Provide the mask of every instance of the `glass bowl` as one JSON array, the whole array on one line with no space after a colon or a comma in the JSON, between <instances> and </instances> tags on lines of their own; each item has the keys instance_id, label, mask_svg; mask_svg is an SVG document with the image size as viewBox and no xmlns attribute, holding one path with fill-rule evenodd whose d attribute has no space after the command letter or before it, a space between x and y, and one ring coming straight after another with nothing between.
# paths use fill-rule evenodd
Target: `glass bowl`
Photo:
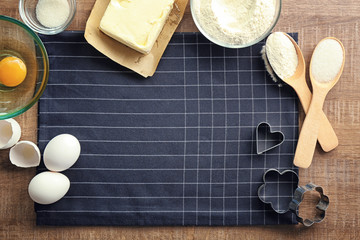
<instances>
[{"instance_id":1,"label":"glass bowl","mask_svg":"<svg viewBox=\"0 0 360 240\"><path fill-rule=\"evenodd\" d=\"M195 10L194 4L200 0L190 0L190 4L191 12L195 24L199 30L207 39L216 44L223 47L232 48L243 48L251 46L261 41L265 38L270 34L277 23L280 16L282 3L282 0L275 0L276 5L275 6L275 14L271 24L269 26L267 30L258 36L253 40L244 44L235 44L224 42L216 38L207 32L205 30L201 25L199 20L198 19L197 13Z\"/></svg>"},{"instance_id":2,"label":"glass bowl","mask_svg":"<svg viewBox=\"0 0 360 240\"><path fill-rule=\"evenodd\" d=\"M19 3L19 8L20 16L24 23L29 26L32 30L38 33L48 35L54 35L59 33L65 30L71 23L75 15L76 11L76 0L67 0L68 3L70 8L70 12L68 17L65 23L62 25L56 27L50 28L42 25L38 20L36 16L36 8L38 1L39 0L20 0Z\"/></svg>"},{"instance_id":3,"label":"glass bowl","mask_svg":"<svg viewBox=\"0 0 360 240\"><path fill-rule=\"evenodd\" d=\"M9 56L14 56L22 59L26 66L27 72L25 79L21 84L15 87L7 87L1 84L0 85L0 120L11 118L23 113L34 105L38 101L46 86L49 74L49 62L46 50L40 38L27 26L18 20L5 16L0 15L0 60L1 60Z\"/></svg>"}]
</instances>

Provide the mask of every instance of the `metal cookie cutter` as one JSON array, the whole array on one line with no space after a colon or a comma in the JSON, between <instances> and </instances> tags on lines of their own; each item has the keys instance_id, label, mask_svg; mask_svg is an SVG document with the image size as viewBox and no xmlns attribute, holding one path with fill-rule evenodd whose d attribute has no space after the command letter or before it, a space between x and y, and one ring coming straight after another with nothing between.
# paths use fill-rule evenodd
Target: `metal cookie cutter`
<instances>
[{"instance_id":1,"label":"metal cookie cutter","mask_svg":"<svg viewBox=\"0 0 360 240\"><path fill-rule=\"evenodd\" d=\"M299 180L298 176L296 172L292 170L286 170L281 172L276 169L270 169L265 172L263 176L263 182L265 183L258 188L258 196L261 201L266 204L269 204L274 211L279 214L285 213L289 211L289 203L292 201L294 192L298 185Z\"/></svg>"},{"instance_id":2,"label":"metal cookie cutter","mask_svg":"<svg viewBox=\"0 0 360 240\"><path fill-rule=\"evenodd\" d=\"M329 198L323 194L323 188L311 183L304 186L298 186L299 179L297 173L292 170L286 170L281 172L276 169L268 169L263 176L263 183L258 189L258 196L261 201L266 204L269 204L274 211L279 214L283 214L289 211L289 210L296 215L296 220L304 225L304 226L309 227L315 223L320 223L325 217L325 212L329 205ZM317 211L313 219L303 219L299 214L299 206L304 198L304 194L309 191L317 191L320 195L320 199L316 207Z\"/></svg>"},{"instance_id":3,"label":"metal cookie cutter","mask_svg":"<svg viewBox=\"0 0 360 240\"><path fill-rule=\"evenodd\" d=\"M315 223L319 223L324 220L326 211L329 205L329 200L328 196L324 195L323 190L323 188L312 183L309 183L308 185L298 187L295 191L294 196L294 197L289 206L290 209L296 216L297 221L301 223L305 226L308 227L314 224ZM299 215L299 206L303 199L305 193L309 191L314 191L314 190L318 192L320 195L320 199L316 207L317 211L316 216L312 219L305 219L305 220L301 217Z\"/></svg>"},{"instance_id":4,"label":"metal cookie cutter","mask_svg":"<svg viewBox=\"0 0 360 240\"><path fill-rule=\"evenodd\" d=\"M262 154L281 145L284 142L285 138L284 134L280 131L272 131L271 128L270 124L266 122L262 122L260 123L259 123L256 129L256 140L257 154Z\"/></svg>"}]
</instances>

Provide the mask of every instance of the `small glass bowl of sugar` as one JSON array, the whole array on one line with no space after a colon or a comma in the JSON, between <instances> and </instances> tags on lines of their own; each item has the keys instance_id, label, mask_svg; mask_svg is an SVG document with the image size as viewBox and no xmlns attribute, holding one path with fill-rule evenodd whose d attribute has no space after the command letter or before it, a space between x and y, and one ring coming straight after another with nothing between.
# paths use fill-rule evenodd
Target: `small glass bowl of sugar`
<instances>
[{"instance_id":1,"label":"small glass bowl of sugar","mask_svg":"<svg viewBox=\"0 0 360 240\"><path fill-rule=\"evenodd\" d=\"M54 35L59 33L65 30L71 23L75 15L76 9L76 0L19 0L19 10L21 18L25 24L31 28L34 31L41 34L50 35Z\"/></svg>"}]
</instances>

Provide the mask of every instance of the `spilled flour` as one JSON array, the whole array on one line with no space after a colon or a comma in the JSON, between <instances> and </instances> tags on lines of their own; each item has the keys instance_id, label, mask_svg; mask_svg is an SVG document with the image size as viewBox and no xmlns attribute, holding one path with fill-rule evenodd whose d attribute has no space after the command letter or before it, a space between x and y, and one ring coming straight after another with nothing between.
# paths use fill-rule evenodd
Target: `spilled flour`
<instances>
[{"instance_id":1,"label":"spilled flour","mask_svg":"<svg viewBox=\"0 0 360 240\"><path fill-rule=\"evenodd\" d=\"M206 32L211 37L221 42L233 45L250 43L262 35L271 25L274 19L276 10L276 0L196 0L193 5L197 20L200 25Z\"/></svg>"}]
</instances>

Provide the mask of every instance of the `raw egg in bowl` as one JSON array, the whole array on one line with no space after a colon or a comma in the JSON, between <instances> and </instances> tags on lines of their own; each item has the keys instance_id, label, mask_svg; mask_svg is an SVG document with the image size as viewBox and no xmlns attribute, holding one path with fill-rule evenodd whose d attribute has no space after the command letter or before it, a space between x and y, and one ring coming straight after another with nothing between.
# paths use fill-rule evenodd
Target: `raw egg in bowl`
<instances>
[{"instance_id":1,"label":"raw egg in bowl","mask_svg":"<svg viewBox=\"0 0 360 240\"><path fill-rule=\"evenodd\" d=\"M49 74L49 62L46 50L40 38L29 27L17 20L6 16L0 15L0 120L5 119L12 118L23 113L33 106L38 101L46 86Z\"/></svg>"}]
</instances>

